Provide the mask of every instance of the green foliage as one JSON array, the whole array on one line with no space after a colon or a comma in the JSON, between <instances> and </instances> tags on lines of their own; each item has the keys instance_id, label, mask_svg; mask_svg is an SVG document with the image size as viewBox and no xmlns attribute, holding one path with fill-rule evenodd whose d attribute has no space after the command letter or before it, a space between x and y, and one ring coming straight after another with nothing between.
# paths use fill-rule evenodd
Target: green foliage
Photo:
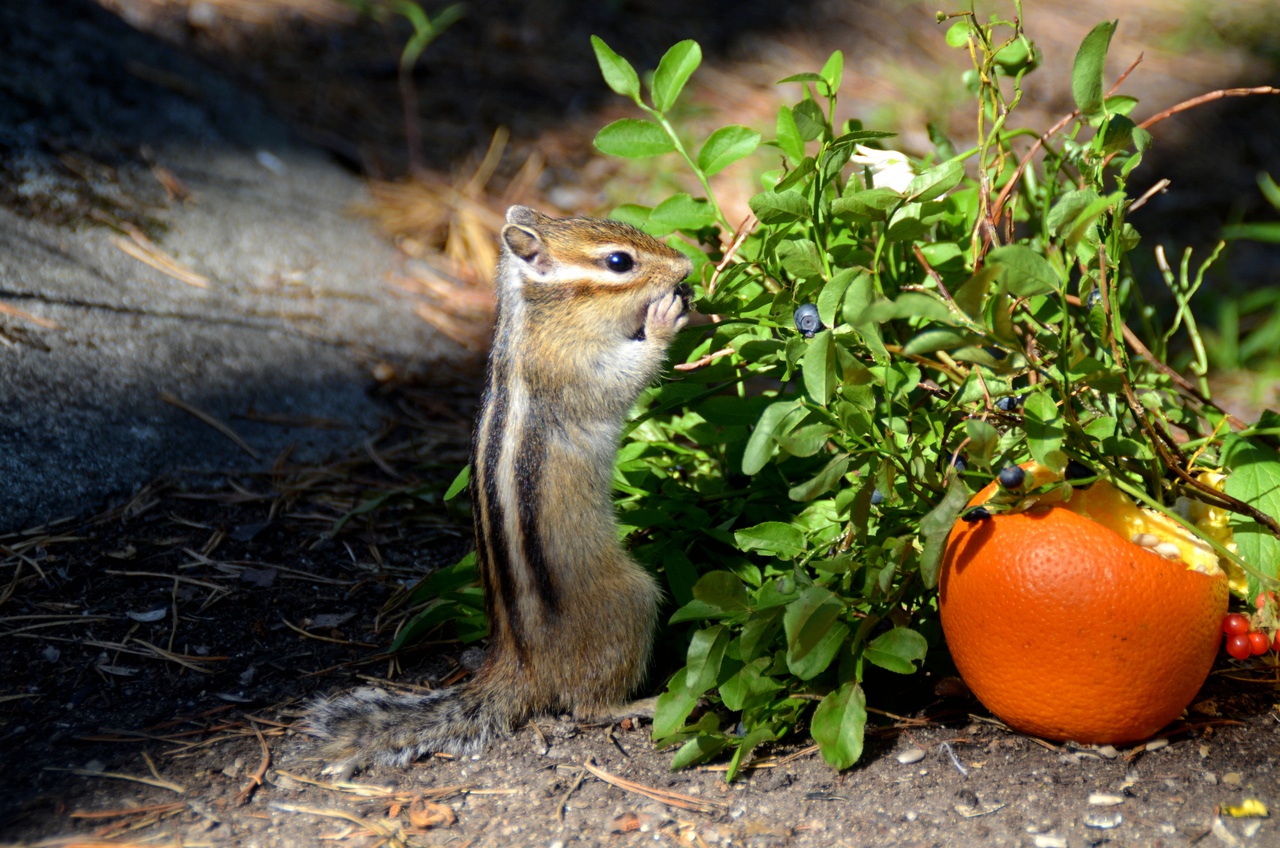
<instances>
[{"instance_id":1,"label":"green foliage","mask_svg":"<svg viewBox=\"0 0 1280 848\"><path fill-rule=\"evenodd\" d=\"M866 664L911 675L939 648L935 591L946 538L973 492L1005 465L1035 459L1058 470L1080 461L1167 513L1181 495L1231 507L1254 590L1275 585L1280 554L1273 528L1280 467L1271 424L1232 437L1203 380L1207 355L1190 304L1216 251L1198 270L1164 274L1179 311L1168 329L1141 308L1129 260L1140 238L1128 221L1127 177L1152 139L1127 116L1138 101L1106 91L1105 60L1116 22L1100 23L1079 46L1071 79L1078 115L1044 145L1041 165L1011 143L1043 132L1011 128L1025 78L1041 61L1016 12L1012 21L958 14L945 39L972 54L979 144L961 154L935 129L930 165L895 160L874 150L893 134L833 121L844 61L838 52L819 70L786 77L799 99L779 109L771 140L736 124L691 141L667 117L702 57L694 42L680 42L659 63L646 104L634 68L596 37L592 40L605 80L644 113L606 126L595 141L600 150L631 157L677 154L702 186L706 200L680 194L652 208L625 206L616 213L686 251L708 251L693 280L697 310L718 320L684 330L675 358L694 365L643 396L624 442L616 483L623 526L648 529L632 541L633 554L662 575L676 604L668 623L687 645L685 662L659 696L653 735L660 746L678 746L673 768L731 753L729 780L757 747L807 724L827 763L845 769L860 757L867 718ZM707 179L763 146L782 166L761 176L765 188L749 201L756 221L736 240ZM1198 467L1233 468L1227 502L1197 488L1190 477ZM814 303L824 327L805 337L793 325L794 310ZM1171 350L1192 349L1194 385L1162 362ZM1143 351L1127 342L1130 321L1149 338ZM951 459L959 454L975 469L957 473Z\"/></svg>"}]
</instances>

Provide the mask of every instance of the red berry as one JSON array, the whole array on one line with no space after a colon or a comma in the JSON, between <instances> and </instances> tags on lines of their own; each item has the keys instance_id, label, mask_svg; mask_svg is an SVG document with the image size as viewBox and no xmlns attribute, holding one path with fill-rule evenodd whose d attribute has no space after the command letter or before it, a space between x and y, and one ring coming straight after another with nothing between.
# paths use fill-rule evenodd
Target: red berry
<instances>
[{"instance_id":1,"label":"red berry","mask_svg":"<svg viewBox=\"0 0 1280 848\"><path fill-rule=\"evenodd\" d=\"M1224 619L1223 624L1223 631L1229 635L1247 635L1251 629L1251 625L1249 619L1245 615L1238 613L1228 614Z\"/></svg>"},{"instance_id":2,"label":"red berry","mask_svg":"<svg viewBox=\"0 0 1280 848\"><path fill-rule=\"evenodd\" d=\"M1242 660L1252 656L1252 643L1248 636L1243 634L1232 634L1227 638L1225 647L1228 654L1235 659Z\"/></svg>"},{"instance_id":3,"label":"red berry","mask_svg":"<svg viewBox=\"0 0 1280 848\"><path fill-rule=\"evenodd\" d=\"M1251 651L1253 655L1260 655L1266 652L1270 647L1272 641L1265 632L1258 631L1253 631L1247 635L1251 646Z\"/></svg>"},{"instance_id":4,"label":"red berry","mask_svg":"<svg viewBox=\"0 0 1280 848\"><path fill-rule=\"evenodd\" d=\"M1262 610L1268 601L1275 602L1276 600L1276 593L1268 591L1259 594L1255 600L1255 605L1258 610Z\"/></svg>"},{"instance_id":5,"label":"red berry","mask_svg":"<svg viewBox=\"0 0 1280 848\"><path fill-rule=\"evenodd\" d=\"M1280 654L1280 631L1277 631L1272 647L1272 650Z\"/></svg>"}]
</instances>

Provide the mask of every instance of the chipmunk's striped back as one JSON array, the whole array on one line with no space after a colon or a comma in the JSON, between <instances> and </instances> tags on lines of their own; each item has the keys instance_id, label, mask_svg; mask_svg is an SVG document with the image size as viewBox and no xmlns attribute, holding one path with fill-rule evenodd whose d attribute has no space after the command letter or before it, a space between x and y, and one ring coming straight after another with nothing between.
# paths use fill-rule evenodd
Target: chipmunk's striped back
<instances>
[{"instance_id":1,"label":"chipmunk's striped back","mask_svg":"<svg viewBox=\"0 0 1280 848\"><path fill-rule=\"evenodd\" d=\"M315 708L311 724L341 771L372 760L399 764L425 752L472 750L536 712L568 708L582 718L615 708L639 684L647 665L659 592L653 578L620 548L612 502L612 470L622 420L636 397L660 369L668 344L685 321L689 260L677 251L622 223L583 218L551 219L525 207L511 207L502 234L502 256L497 274L498 312L484 391L473 439L471 482L477 558L490 624L489 653L473 679L450 690L407 698L363 690Z\"/></svg>"}]
</instances>

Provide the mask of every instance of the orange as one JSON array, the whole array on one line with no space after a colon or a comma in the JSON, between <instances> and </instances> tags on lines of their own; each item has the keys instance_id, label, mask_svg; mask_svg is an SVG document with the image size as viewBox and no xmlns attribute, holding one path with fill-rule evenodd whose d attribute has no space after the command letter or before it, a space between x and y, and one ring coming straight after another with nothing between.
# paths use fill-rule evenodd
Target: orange
<instances>
[{"instance_id":1,"label":"orange","mask_svg":"<svg viewBox=\"0 0 1280 848\"><path fill-rule=\"evenodd\" d=\"M1177 717L1191 701L1209 673L1219 646L1229 595L1227 576L1190 570L1186 562L1163 557L1108 528L1149 532L1181 546L1187 541L1148 516L1105 480L1073 493L1069 504L1043 502L1024 512L998 514L973 522L958 521L949 536L940 578L940 614L946 640L960 674L981 703L1016 730L1040 737L1097 744L1131 742L1149 737ZM997 489L994 483L972 498L971 505L985 503ZM1026 489L1043 482L1043 469L1031 469Z\"/></svg>"}]
</instances>

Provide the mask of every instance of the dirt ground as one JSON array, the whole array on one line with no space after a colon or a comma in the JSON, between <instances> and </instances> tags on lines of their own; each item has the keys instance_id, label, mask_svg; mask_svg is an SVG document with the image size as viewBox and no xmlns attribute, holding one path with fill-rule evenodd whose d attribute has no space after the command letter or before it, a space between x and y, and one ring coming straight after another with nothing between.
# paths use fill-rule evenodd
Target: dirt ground
<instances>
[{"instance_id":1,"label":"dirt ground","mask_svg":"<svg viewBox=\"0 0 1280 848\"><path fill-rule=\"evenodd\" d=\"M1233 818L1224 812L1250 802L1280 804L1280 778L1274 754L1280 741L1274 660L1221 664L1187 714L1158 740L1118 750L1046 743L1008 731L966 696L939 698L931 690L947 669L942 658L890 704L876 703L863 761L848 772L836 774L800 736L763 752L741 778L727 786L722 764L671 773L669 751L655 751L641 722L583 727L553 716L540 719L479 756L461 760L433 758L404 769L376 768L341 784L325 776L299 720L307 700L370 682L394 688L455 682L477 664L473 649L439 643L392 662L377 616L400 583L457 556L468 545L463 521L401 501L329 538L343 496L318 477L387 488L392 482L381 468L416 468L423 458L390 437L366 453L323 470L279 468L274 475L233 475L205 486L148 488L119 510L86 524L69 523L0 538L11 574L0 661L6 692L0 706L0 749L7 775L0 834L15 845L475 846L638 845L1115 846L1278 845L1280 835L1270 818ZM448 420L429 424L439 437L431 458L461 456L464 428Z\"/></svg>"},{"instance_id":2,"label":"dirt ground","mask_svg":"<svg viewBox=\"0 0 1280 848\"><path fill-rule=\"evenodd\" d=\"M339 784L324 776L299 719L307 701L370 682L393 688L454 683L477 665L475 650L445 641L393 658L385 652L403 610L392 603L399 589L468 549L467 516L438 498L466 457L475 375L460 368L376 391L387 427L325 464L294 464L284 453L269 468L167 477L121 499L110 512L0 536L0 756L7 777L0 799L0 842L13 845L484 846L648 845L851 846L1280 846L1280 827L1271 818L1233 814L1280 804L1280 672L1272 655L1243 663L1221 662L1186 716L1148 744L1114 750L1045 743L1010 732L952 684L942 650L889 701L876 702L864 759L843 775L828 768L802 735L761 752L737 782L725 784L723 764L671 773L669 751L654 751L642 721L600 728L544 717L472 760L431 759L404 769L377 768ZM760 91L838 44L849 55L850 110L887 109L918 137L929 108L897 96L929 79L883 57L939 51L925 7L887 3L797 5L797 19L827 26L774 40L773 3L707 4L676 18L661 4L525 4L517 17L500 3L476 2L418 84L424 113L432 116L421 154L441 174L471 173L496 124L511 125L514 140L494 179L505 187L535 152L545 165L535 188L544 206L598 212L638 174L590 155L589 138L613 113L591 63L566 48L596 29L643 65L678 38L694 37L739 65L709 63L701 97L749 123L776 108ZM104 0L103 4L253 87L307 137L368 177L403 174L406 149L394 70L397 30L351 27L346 8L298 1L299 16L259 24L245 16L254 3ZM1271 106L1246 121L1258 132L1187 138L1166 157L1199 193L1169 196L1166 231L1201 236L1244 207L1255 172L1277 157L1277 111ZM1145 45L1161 104L1221 85L1266 82L1268 45L1179 54L1150 46L1181 32L1165 3L1135 3L1114 51L1127 56ZM1043 4L1044 45L1073 44L1111 5ZM1194 144L1229 146L1236 169L1214 173ZM1244 271L1274 281L1270 254L1244 254ZM1029 104L1054 115L1066 104L1062 90L1044 89ZM375 512L336 523L378 492L400 493ZM1229 6L1242 19L1268 4ZM1070 47L1056 50L1053 61L1069 63ZM307 16L324 6L338 21Z\"/></svg>"}]
</instances>

